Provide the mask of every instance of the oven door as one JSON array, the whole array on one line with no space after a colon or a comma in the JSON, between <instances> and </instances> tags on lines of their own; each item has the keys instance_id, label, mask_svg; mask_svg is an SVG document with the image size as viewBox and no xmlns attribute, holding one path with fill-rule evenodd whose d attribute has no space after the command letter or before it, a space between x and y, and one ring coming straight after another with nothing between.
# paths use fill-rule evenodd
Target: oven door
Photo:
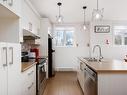
<instances>
[{"instance_id":1,"label":"oven door","mask_svg":"<svg viewBox=\"0 0 127 95\"><path fill-rule=\"evenodd\" d=\"M46 83L46 75L45 64L43 63L44 64L40 64L38 65L38 69L37 73L38 71L37 76L38 76L37 85L38 85L37 88L38 95L41 95L43 93Z\"/></svg>"}]
</instances>

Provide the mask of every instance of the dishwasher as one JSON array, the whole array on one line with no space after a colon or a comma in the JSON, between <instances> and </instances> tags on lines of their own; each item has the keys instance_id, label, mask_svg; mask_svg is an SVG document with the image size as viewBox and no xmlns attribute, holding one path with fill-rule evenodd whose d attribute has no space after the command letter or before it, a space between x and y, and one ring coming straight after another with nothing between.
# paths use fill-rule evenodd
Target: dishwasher
<instances>
[{"instance_id":1,"label":"dishwasher","mask_svg":"<svg viewBox=\"0 0 127 95\"><path fill-rule=\"evenodd\" d=\"M86 67L84 72L85 74L85 78L84 91L85 95L97 95L97 76L96 72L87 66Z\"/></svg>"}]
</instances>

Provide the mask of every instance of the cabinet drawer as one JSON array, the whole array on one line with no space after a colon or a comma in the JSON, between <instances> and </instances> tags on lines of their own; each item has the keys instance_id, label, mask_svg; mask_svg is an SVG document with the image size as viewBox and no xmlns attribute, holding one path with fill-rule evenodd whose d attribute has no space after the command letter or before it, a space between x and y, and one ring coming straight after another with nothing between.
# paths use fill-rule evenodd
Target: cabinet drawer
<instances>
[{"instance_id":1,"label":"cabinet drawer","mask_svg":"<svg viewBox=\"0 0 127 95\"><path fill-rule=\"evenodd\" d=\"M33 67L31 67L28 71L27 70L25 74L26 78L28 78L29 79L33 77L34 79L34 75L35 71Z\"/></svg>"},{"instance_id":2,"label":"cabinet drawer","mask_svg":"<svg viewBox=\"0 0 127 95\"><path fill-rule=\"evenodd\" d=\"M31 84L31 82L37 81L35 80L36 78L36 68L35 67L37 66L34 66L32 67L23 73L24 81L23 82L26 86Z\"/></svg>"},{"instance_id":3,"label":"cabinet drawer","mask_svg":"<svg viewBox=\"0 0 127 95\"><path fill-rule=\"evenodd\" d=\"M30 86L32 87L29 89L30 94L28 95L36 95L36 83L32 83L34 84Z\"/></svg>"},{"instance_id":4,"label":"cabinet drawer","mask_svg":"<svg viewBox=\"0 0 127 95\"><path fill-rule=\"evenodd\" d=\"M22 95L36 95L36 83L34 82L30 82L32 83L26 86L24 86L24 87L23 90L24 88Z\"/></svg>"},{"instance_id":5,"label":"cabinet drawer","mask_svg":"<svg viewBox=\"0 0 127 95\"><path fill-rule=\"evenodd\" d=\"M24 77L23 82L23 87L22 90L23 88L22 94L25 95L37 95L33 93L36 93L36 65L34 66L27 70L28 71L23 72L23 79Z\"/></svg>"}]
</instances>

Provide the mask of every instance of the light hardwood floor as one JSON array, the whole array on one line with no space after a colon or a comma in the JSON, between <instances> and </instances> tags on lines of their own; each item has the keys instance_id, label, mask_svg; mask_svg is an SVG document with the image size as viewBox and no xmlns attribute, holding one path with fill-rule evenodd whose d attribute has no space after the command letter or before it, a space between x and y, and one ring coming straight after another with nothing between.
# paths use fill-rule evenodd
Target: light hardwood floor
<instances>
[{"instance_id":1,"label":"light hardwood floor","mask_svg":"<svg viewBox=\"0 0 127 95\"><path fill-rule=\"evenodd\" d=\"M43 95L83 95L83 94L77 80L76 72L57 72L55 76L55 77L52 78L48 80L48 82L45 90Z\"/></svg>"}]
</instances>

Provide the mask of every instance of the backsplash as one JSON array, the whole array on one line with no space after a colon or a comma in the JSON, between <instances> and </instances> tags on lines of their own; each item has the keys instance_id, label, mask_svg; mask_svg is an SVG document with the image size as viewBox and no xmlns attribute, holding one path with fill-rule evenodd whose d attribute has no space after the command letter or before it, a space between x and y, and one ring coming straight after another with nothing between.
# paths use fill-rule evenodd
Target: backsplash
<instances>
[{"instance_id":1,"label":"backsplash","mask_svg":"<svg viewBox=\"0 0 127 95\"><path fill-rule=\"evenodd\" d=\"M40 48L38 47L40 46L35 44L35 40L31 39L33 40L28 39L30 40L24 40L24 42L22 44L22 49L21 47L22 52L28 51L29 53L30 49L35 48Z\"/></svg>"}]
</instances>

